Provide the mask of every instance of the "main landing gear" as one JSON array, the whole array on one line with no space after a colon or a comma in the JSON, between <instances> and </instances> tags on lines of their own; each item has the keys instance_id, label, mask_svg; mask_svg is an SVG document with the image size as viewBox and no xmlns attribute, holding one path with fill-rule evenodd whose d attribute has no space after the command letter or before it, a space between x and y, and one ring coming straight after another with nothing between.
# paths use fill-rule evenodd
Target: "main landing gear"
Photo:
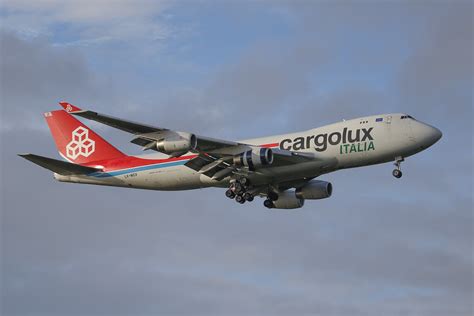
<instances>
[{"instance_id":1,"label":"main landing gear","mask_svg":"<svg viewBox=\"0 0 474 316\"><path fill-rule=\"evenodd\" d=\"M267 198L263 203L266 208L270 209L274 208L274 201L277 201L279 197L277 193L271 190L269 190L269 192L267 194Z\"/></svg>"},{"instance_id":2,"label":"main landing gear","mask_svg":"<svg viewBox=\"0 0 474 316\"><path fill-rule=\"evenodd\" d=\"M392 175L396 178L400 178L402 177L401 164L404 160L404 158L402 157L397 157L394 164L396 167L397 168L392 171Z\"/></svg>"},{"instance_id":3,"label":"main landing gear","mask_svg":"<svg viewBox=\"0 0 474 316\"><path fill-rule=\"evenodd\" d=\"M233 199L239 204L243 204L246 202L252 202L258 192L259 191L251 186L249 179L244 177L241 177L236 179L231 180L230 184L229 189L226 190L225 194L228 198ZM271 189L270 188L267 194L267 198L264 202L264 206L268 208L274 208L274 201L278 200L279 197L277 192Z\"/></svg>"},{"instance_id":4,"label":"main landing gear","mask_svg":"<svg viewBox=\"0 0 474 316\"><path fill-rule=\"evenodd\" d=\"M251 192L247 191L249 190L250 182L248 178L242 177L232 181L229 188L225 193L225 194L228 198L233 199L235 198L235 201L243 205L246 201L250 202L254 200L254 196Z\"/></svg>"},{"instance_id":5,"label":"main landing gear","mask_svg":"<svg viewBox=\"0 0 474 316\"><path fill-rule=\"evenodd\" d=\"M273 208L274 206L273 201L270 199L266 199L263 204L264 204L265 207L269 209Z\"/></svg>"}]
</instances>

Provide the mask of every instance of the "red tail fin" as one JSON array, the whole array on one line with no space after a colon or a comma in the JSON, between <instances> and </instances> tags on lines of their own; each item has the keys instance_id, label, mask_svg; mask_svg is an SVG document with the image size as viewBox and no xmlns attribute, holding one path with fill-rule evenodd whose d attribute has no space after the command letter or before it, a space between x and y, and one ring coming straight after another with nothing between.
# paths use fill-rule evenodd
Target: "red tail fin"
<instances>
[{"instance_id":1,"label":"red tail fin","mask_svg":"<svg viewBox=\"0 0 474 316\"><path fill-rule=\"evenodd\" d=\"M44 115L59 152L64 158L75 163L82 164L95 161L112 159L127 156L121 152L93 131L71 115L62 110L44 113Z\"/></svg>"}]
</instances>

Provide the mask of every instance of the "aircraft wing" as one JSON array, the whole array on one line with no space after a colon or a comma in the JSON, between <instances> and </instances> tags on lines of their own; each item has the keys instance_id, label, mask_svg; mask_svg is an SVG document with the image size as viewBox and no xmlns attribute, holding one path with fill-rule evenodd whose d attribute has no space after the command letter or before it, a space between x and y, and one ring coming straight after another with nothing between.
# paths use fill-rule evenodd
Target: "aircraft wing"
<instances>
[{"instance_id":1,"label":"aircraft wing","mask_svg":"<svg viewBox=\"0 0 474 316\"><path fill-rule=\"evenodd\" d=\"M166 128L157 127L125 120L111 116L102 114L89 110L84 110L66 102L60 102L60 104L65 110L71 114L95 121L129 133L135 134L136 136L131 142L147 149L156 149L150 145L167 134L173 132ZM198 145L200 150L207 151L219 148L238 145L236 142L220 140L201 136L197 136Z\"/></svg>"},{"instance_id":2,"label":"aircraft wing","mask_svg":"<svg viewBox=\"0 0 474 316\"><path fill-rule=\"evenodd\" d=\"M193 151L199 155L185 165L208 176L217 179L221 179L232 173L242 172L241 168L236 168L232 163L232 158L247 151L259 146L195 135L197 144ZM157 150L156 143L165 137L179 133L165 128L152 126L121 119L88 110L84 110L66 102L60 102L60 104L65 110L71 114L102 123L107 125L135 135L131 142L143 147L144 150L150 149ZM305 162L321 160L316 154L295 152L279 149L272 149L274 159L271 166L274 167L290 165Z\"/></svg>"},{"instance_id":3,"label":"aircraft wing","mask_svg":"<svg viewBox=\"0 0 474 316\"><path fill-rule=\"evenodd\" d=\"M143 124L116 118L112 116L101 114L93 111L87 110L83 110L69 103L65 102L58 103L68 112L77 116L96 121L101 123L121 130L127 132L135 134L140 134L157 132L166 131L167 129L163 128L155 127Z\"/></svg>"},{"instance_id":4,"label":"aircraft wing","mask_svg":"<svg viewBox=\"0 0 474 316\"><path fill-rule=\"evenodd\" d=\"M258 173L247 168L239 168L232 164L232 162L234 155L217 155L210 153L201 153L196 157L187 162L185 165L215 180L221 180L233 173L242 175L243 176ZM323 161L310 154L290 152L285 150L276 149L272 149L274 159L272 164L268 168L282 167L292 165L299 163Z\"/></svg>"}]
</instances>

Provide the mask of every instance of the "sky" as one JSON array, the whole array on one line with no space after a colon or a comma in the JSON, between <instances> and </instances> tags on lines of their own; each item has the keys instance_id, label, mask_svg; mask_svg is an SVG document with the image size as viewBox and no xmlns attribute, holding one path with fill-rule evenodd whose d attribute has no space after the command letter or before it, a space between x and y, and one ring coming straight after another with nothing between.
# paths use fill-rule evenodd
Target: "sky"
<instances>
[{"instance_id":1,"label":"sky","mask_svg":"<svg viewBox=\"0 0 474 316\"><path fill-rule=\"evenodd\" d=\"M473 279L473 1L205 1L93 0L75 1L49 0L3 0L0 5L1 279L1 315L332 315L473 315ZM396 112L407 113L442 130L443 138L430 149L408 158L402 165L403 179L394 179L391 164L339 171L320 177L334 185L332 198L308 202L297 211L265 210L260 199L242 206L226 198L222 189L170 192L151 191L57 183L51 173L16 156L23 151L60 159L41 113L59 108L56 102L66 100L78 106L153 125L233 140L300 131L359 116ZM129 155L142 153L127 134L95 123L91 127Z\"/></svg>"}]
</instances>

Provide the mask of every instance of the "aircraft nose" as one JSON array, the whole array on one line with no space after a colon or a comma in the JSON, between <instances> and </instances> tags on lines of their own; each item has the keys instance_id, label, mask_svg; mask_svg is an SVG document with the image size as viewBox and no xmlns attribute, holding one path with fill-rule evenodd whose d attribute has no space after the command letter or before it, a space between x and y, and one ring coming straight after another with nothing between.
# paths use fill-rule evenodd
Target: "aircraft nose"
<instances>
[{"instance_id":1,"label":"aircraft nose","mask_svg":"<svg viewBox=\"0 0 474 316\"><path fill-rule=\"evenodd\" d=\"M437 142L438 140L442 138L442 133L438 128L432 127L430 128L432 129L431 131L433 142L433 144Z\"/></svg>"},{"instance_id":2,"label":"aircraft nose","mask_svg":"<svg viewBox=\"0 0 474 316\"><path fill-rule=\"evenodd\" d=\"M422 123L420 121L420 125L417 129L417 138L420 143L425 147L428 147L436 143L442 136L442 132L438 129L428 124Z\"/></svg>"}]
</instances>

